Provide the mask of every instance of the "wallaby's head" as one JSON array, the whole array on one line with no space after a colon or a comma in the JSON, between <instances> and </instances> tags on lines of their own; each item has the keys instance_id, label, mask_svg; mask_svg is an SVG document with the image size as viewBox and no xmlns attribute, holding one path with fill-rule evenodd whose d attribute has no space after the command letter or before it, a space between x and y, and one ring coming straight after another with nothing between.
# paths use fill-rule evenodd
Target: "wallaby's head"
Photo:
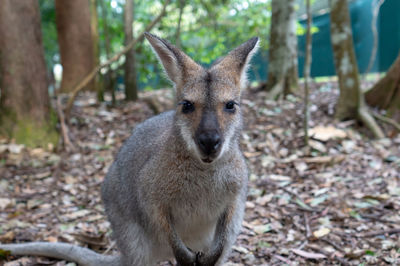
<instances>
[{"instance_id":1,"label":"wallaby's head","mask_svg":"<svg viewBox=\"0 0 400 266\"><path fill-rule=\"evenodd\" d=\"M183 52L166 41L146 32L146 37L164 67L166 74L174 84L176 89L177 105L176 109L175 122L188 149L192 152L204 163L210 163L216 160L229 150L233 142L237 139L241 126L241 118L240 101L241 89L246 85L246 74L249 61L258 48L259 39L255 37L244 43L216 62L208 69L203 68Z\"/></svg>"}]
</instances>

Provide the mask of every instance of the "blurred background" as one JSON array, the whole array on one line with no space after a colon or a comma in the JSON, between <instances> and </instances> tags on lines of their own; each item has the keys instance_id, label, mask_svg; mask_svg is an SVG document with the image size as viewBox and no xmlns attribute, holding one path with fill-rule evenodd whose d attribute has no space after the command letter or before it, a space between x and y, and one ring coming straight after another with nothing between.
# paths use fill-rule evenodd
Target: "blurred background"
<instances>
[{"instance_id":1,"label":"blurred background","mask_svg":"<svg viewBox=\"0 0 400 266\"><path fill-rule=\"evenodd\" d=\"M261 46L251 63L248 88L244 88L240 107L244 118L241 146L251 174L243 229L226 265L400 265L400 12L400 0L154 0L0 0L0 243L43 241L76 243L103 253L116 251L99 195L100 185L118 150L137 124L154 115L176 107L173 90L143 34L146 30L171 42L205 67L255 35L261 38ZM30 257L10 257L0 250L0 259L7 257L4 265L72 265L66 262Z\"/></svg>"}]
</instances>

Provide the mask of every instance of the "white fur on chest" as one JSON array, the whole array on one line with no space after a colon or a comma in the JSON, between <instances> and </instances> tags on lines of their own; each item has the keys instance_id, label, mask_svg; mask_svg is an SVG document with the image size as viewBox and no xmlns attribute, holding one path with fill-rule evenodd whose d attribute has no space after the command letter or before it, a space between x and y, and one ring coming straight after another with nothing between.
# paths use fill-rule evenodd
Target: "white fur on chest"
<instances>
[{"instance_id":1,"label":"white fur on chest","mask_svg":"<svg viewBox=\"0 0 400 266\"><path fill-rule=\"evenodd\" d=\"M181 192L186 195L182 195L181 199L177 199L174 205L173 214L175 225L175 229L187 246L194 250L200 250L205 251L211 244L214 237L215 228L218 220L221 216L232 196L227 193L224 177L218 171L210 175L185 176L190 179L183 186ZM191 188L185 192L186 186Z\"/></svg>"}]
</instances>

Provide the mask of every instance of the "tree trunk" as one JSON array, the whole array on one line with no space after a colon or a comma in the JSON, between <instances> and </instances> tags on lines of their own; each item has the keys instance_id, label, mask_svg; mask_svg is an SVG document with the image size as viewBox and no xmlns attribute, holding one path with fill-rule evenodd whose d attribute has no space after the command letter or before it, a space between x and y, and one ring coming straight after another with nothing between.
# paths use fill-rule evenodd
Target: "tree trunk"
<instances>
[{"instance_id":1,"label":"tree trunk","mask_svg":"<svg viewBox=\"0 0 400 266\"><path fill-rule=\"evenodd\" d=\"M91 26L92 41L93 49L93 65L96 66L100 64L100 58L99 41L98 22L97 5L97 1L95 0L90 0ZM101 88L102 84L101 83L100 77L101 76L97 75L94 81L93 88L97 93Z\"/></svg>"},{"instance_id":2,"label":"tree trunk","mask_svg":"<svg viewBox=\"0 0 400 266\"><path fill-rule=\"evenodd\" d=\"M296 8L295 10L296 0L290 0L284 1L280 0L272 0L272 13L270 35L269 62L268 63L268 79L266 89L270 91L270 97L275 98L281 94L285 94L294 93L298 86L298 70L297 47L296 24Z\"/></svg>"},{"instance_id":3,"label":"tree trunk","mask_svg":"<svg viewBox=\"0 0 400 266\"><path fill-rule=\"evenodd\" d=\"M361 95L359 83L358 68L353 45L352 32L348 7L346 0L331 0L331 40L333 49L336 73L338 75L340 91L340 96L336 108L336 118L341 120L346 119L351 119L357 117L357 111Z\"/></svg>"},{"instance_id":4,"label":"tree trunk","mask_svg":"<svg viewBox=\"0 0 400 266\"><path fill-rule=\"evenodd\" d=\"M48 143L56 144L58 140L58 135L55 129L56 120L51 109L48 91L46 73L46 68L42 40L40 21L39 6L37 1L21 1L5 0L1 2L0 15L0 75L2 78L0 81L1 95L0 100L0 121L1 125L0 132L3 135L14 138L18 143L22 143L31 146L40 146L47 147Z\"/></svg>"},{"instance_id":5,"label":"tree trunk","mask_svg":"<svg viewBox=\"0 0 400 266\"><path fill-rule=\"evenodd\" d=\"M388 115L393 117L395 120L400 121L400 52L398 57L387 72L385 76L375 84L371 90L367 92L366 96L366 100L369 105L387 110L388 110Z\"/></svg>"},{"instance_id":6,"label":"tree trunk","mask_svg":"<svg viewBox=\"0 0 400 266\"><path fill-rule=\"evenodd\" d=\"M331 14L331 39L333 50L336 71L339 81L340 94L338 102L336 106L336 111L335 115L338 120L352 119L357 119L363 122L373 133L375 137L380 138L384 137L384 134L376 123L374 119L369 113L365 105L364 95L362 93L360 86L358 68L354 50L350 17L347 0L331 0L330 2Z\"/></svg>"},{"instance_id":7,"label":"tree trunk","mask_svg":"<svg viewBox=\"0 0 400 266\"><path fill-rule=\"evenodd\" d=\"M56 22L60 52L61 62L63 69L61 88L61 92L70 92L76 84L82 80L95 66L93 56L94 55L91 28L90 4L88 0L55 0ZM92 89L93 85L93 81L85 88Z\"/></svg>"},{"instance_id":8,"label":"tree trunk","mask_svg":"<svg viewBox=\"0 0 400 266\"><path fill-rule=\"evenodd\" d=\"M307 25L306 40L306 49L305 53L304 72L303 74L304 78L304 117L304 128L305 138L304 138L307 149L309 145L309 137L308 133L309 125L309 119L310 115L309 110L309 90L310 74L312 58L312 35L311 31L312 23L311 0L306 0Z\"/></svg>"},{"instance_id":9,"label":"tree trunk","mask_svg":"<svg viewBox=\"0 0 400 266\"><path fill-rule=\"evenodd\" d=\"M180 0L178 1L179 5L179 13L177 26L175 36L175 44L179 49L183 48L181 46L181 40L180 36L181 32L181 25L183 12L186 2L185 4L185 0Z\"/></svg>"},{"instance_id":10,"label":"tree trunk","mask_svg":"<svg viewBox=\"0 0 400 266\"><path fill-rule=\"evenodd\" d=\"M133 48L126 53L125 58L125 63L124 67L125 75L125 99L128 101L134 101L138 99L137 90L136 74L135 61L135 49ZM125 44L126 45L133 41L133 23L134 5L133 0L126 0L126 3L124 17Z\"/></svg>"}]
</instances>

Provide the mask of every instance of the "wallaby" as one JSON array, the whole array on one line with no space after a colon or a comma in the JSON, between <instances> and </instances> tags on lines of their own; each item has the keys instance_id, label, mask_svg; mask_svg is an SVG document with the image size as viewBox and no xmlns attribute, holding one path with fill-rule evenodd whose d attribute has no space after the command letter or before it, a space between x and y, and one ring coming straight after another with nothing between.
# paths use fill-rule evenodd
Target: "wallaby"
<instances>
[{"instance_id":1,"label":"wallaby","mask_svg":"<svg viewBox=\"0 0 400 266\"><path fill-rule=\"evenodd\" d=\"M239 140L242 124L240 105L241 89L246 84L246 74L249 62L258 47L258 38L253 38L238 47L207 69L194 62L190 57L166 41L146 32L146 37L163 66L168 77L175 84L177 105L175 110L166 112L149 119L137 126L130 137L123 145L109 171L102 186L102 197L107 215L121 255L116 257L99 255L89 250L66 244L39 243L0 245L1 249L11 250L13 254L43 255L75 261L83 265L129 265L139 266L154 265L160 261L175 258L178 265L220 265L226 260L231 247L240 231L245 207L248 174L245 161L239 147Z\"/></svg>"}]
</instances>

